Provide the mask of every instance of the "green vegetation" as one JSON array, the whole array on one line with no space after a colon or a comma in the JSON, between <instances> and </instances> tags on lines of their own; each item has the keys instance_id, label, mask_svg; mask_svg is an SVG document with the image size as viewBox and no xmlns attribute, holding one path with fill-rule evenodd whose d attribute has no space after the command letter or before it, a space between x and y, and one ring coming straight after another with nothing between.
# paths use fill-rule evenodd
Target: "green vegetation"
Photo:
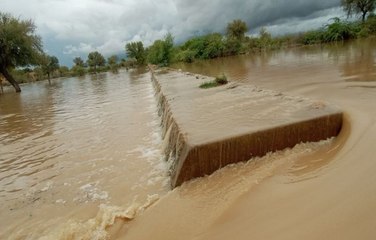
<instances>
[{"instance_id":1,"label":"green vegetation","mask_svg":"<svg viewBox=\"0 0 376 240\"><path fill-rule=\"evenodd\" d=\"M245 22L239 19L237 19L228 24L226 29L227 37L230 38L239 40L243 40L245 36L245 34L248 30L248 28Z\"/></svg>"},{"instance_id":2,"label":"green vegetation","mask_svg":"<svg viewBox=\"0 0 376 240\"><path fill-rule=\"evenodd\" d=\"M227 77L223 74L219 76L218 76L212 81L205 82L200 85L199 87L203 89L206 89L215 87L227 84L228 82Z\"/></svg>"},{"instance_id":3,"label":"green vegetation","mask_svg":"<svg viewBox=\"0 0 376 240\"><path fill-rule=\"evenodd\" d=\"M105 59L102 54L101 54L97 51L89 53L87 63L90 68L89 67L89 72L95 73L99 72L103 70L104 69L100 67L104 67L106 63Z\"/></svg>"},{"instance_id":4,"label":"green vegetation","mask_svg":"<svg viewBox=\"0 0 376 240\"><path fill-rule=\"evenodd\" d=\"M228 83L227 77L223 74L219 76L218 75L215 79L215 82L220 85L223 85Z\"/></svg>"},{"instance_id":5,"label":"green vegetation","mask_svg":"<svg viewBox=\"0 0 376 240\"><path fill-rule=\"evenodd\" d=\"M35 24L30 20L21 20L10 15L6 14L0 12L0 72L11 85L15 88L16 92L21 92L19 85L10 72L17 67L24 67L38 64L39 56L43 53L41 38L35 34Z\"/></svg>"},{"instance_id":6,"label":"green vegetation","mask_svg":"<svg viewBox=\"0 0 376 240\"><path fill-rule=\"evenodd\" d=\"M154 42L152 46L150 46L147 50L148 54L147 55L147 59L149 63L156 64L162 66L167 66L171 63L172 59L173 49L174 45L173 42L173 38L171 34L167 34L163 40L158 40Z\"/></svg>"},{"instance_id":7,"label":"green vegetation","mask_svg":"<svg viewBox=\"0 0 376 240\"><path fill-rule=\"evenodd\" d=\"M108 58L107 62L111 72L116 73L118 73L119 66L118 63L118 57L116 55L112 55L112 56Z\"/></svg>"},{"instance_id":8,"label":"green vegetation","mask_svg":"<svg viewBox=\"0 0 376 240\"><path fill-rule=\"evenodd\" d=\"M76 59L75 57L73 61L75 65L75 66L79 66L84 67L85 65L85 64L81 57L76 57Z\"/></svg>"},{"instance_id":9,"label":"green vegetation","mask_svg":"<svg viewBox=\"0 0 376 240\"><path fill-rule=\"evenodd\" d=\"M127 44L126 45L126 53L129 58L134 59L135 59L138 65L144 65L146 61L146 53L142 42L132 42Z\"/></svg>"},{"instance_id":10,"label":"green vegetation","mask_svg":"<svg viewBox=\"0 0 376 240\"><path fill-rule=\"evenodd\" d=\"M42 55L41 66L43 73L47 75L49 84L51 85L51 75L60 68L58 59L56 58L58 57L45 55L43 57Z\"/></svg>"}]
</instances>

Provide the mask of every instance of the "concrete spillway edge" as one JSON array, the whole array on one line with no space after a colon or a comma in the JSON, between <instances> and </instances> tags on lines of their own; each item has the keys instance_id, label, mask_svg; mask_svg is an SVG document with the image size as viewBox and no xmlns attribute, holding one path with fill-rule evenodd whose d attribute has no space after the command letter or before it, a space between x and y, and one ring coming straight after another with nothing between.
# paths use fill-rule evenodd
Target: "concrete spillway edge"
<instances>
[{"instance_id":1,"label":"concrete spillway edge","mask_svg":"<svg viewBox=\"0 0 376 240\"><path fill-rule=\"evenodd\" d=\"M171 186L174 188L191 179L208 175L221 168L229 164L248 160L254 157L260 157L270 152L281 150L292 147L301 142L314 142L330 138L338 135L342 127L343 115L340 111L302 121L294 122L258 131L248 132L231 137L211 142L196 144L188 141L185 132L181 130L177 122L171 109L170 102L164 93L161 85L155 74L153 67L150 67L153 83L158 97L159 113L161 117L162 133L165 144L165 153L167 157L171 162L170 172L171 174Z\"/></svg>"}]
</instances>

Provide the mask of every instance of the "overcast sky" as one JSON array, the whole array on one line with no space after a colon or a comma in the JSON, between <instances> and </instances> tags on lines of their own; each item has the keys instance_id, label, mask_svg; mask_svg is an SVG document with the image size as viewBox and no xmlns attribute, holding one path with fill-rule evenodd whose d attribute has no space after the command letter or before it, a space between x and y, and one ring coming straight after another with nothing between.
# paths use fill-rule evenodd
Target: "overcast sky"
<instances>
[{"instance_id":1,"label":"overcast sky","mask_svg":"<svg viewBox=\"0 0 376 240\"><path fill-rule=\"evenodd\" d=\"M107 56L124 53L124 47L127 42L134 41L142 41L146 45L150 45L154 40L162 38L169 32L173 34L177 43L181 42L192 36L213 32L224 32L227 23L235 19L241 19L247 23L250 29L249 34L256 34L262 26L275 35L287 33L300 32L305 30L318 28L327 23L330 18L346 16L340 7L340 0L7 0L0 0L0 11L7 12L21 18L33 19L37 27L37 33L42 36L45 50L50 54L59 57L61 64L71 66L73 57L80 56L85 59L88 53L96 50Z\"/></svg>"}]
</instances>

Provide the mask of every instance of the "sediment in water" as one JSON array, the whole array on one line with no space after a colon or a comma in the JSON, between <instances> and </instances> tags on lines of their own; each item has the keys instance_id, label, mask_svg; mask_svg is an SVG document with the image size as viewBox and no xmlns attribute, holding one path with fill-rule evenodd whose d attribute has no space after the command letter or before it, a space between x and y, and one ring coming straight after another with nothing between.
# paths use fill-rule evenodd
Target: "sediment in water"
<instances>
[{"instance_id":1,"label":"sediment in water","mask_svg":"<svg viewBox=\"0 0 376 240\"><path fill-rule=\"evenodd\" d=\"M213 79L209 77L168 69L162 69L156 70L150 66L153 81L158 97L159 111L162 121L162 133L165 143L165 153L171 163L171 186L175 187L190 179L207 175L229 164L248 160L253 157L266 155L266 153L292 147L299 143L304 142L320 141L338 135L341 129L343 114L339 109L324 102L316 101L300 97L287 96L278 92L262 89L251 85L231 84L211 89L200 89L199 84Z\"/></svg>"}]
</instances>

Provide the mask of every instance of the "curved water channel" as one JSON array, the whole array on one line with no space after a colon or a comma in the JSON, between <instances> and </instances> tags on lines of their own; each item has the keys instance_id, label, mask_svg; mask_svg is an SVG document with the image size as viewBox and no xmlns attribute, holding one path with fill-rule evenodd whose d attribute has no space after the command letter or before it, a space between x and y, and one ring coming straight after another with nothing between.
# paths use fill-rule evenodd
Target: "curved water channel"
<instances>
[{"instance_id":1,"label":"curved water channel","mask_svg":"<svg viewBox=\"0 0 376 240\"><path fill-rule=\"evenodd\" d=\"M343 44L290 49L256 55L225 58L185 65L179 64L173 67L195 73L214 76L223 73L232 81L255 85L292 95L302 96L333 103L344 110L346 119L343 131L338 138L313 144L302 144L292 149L268 155L260 159L227 167L207 177L192 181L170 192L166 164L163 157L157 104L149 73L137 71L55 80L51 87L45 82L24 85L22 94L16 94L9 90L0 97L0 239L107 239L230 239L235 236L239 239L356 239L371 239L375 235L376 187L375 183L376 101L376 40L360 40Z\"/></svg>"}]
</instances>

